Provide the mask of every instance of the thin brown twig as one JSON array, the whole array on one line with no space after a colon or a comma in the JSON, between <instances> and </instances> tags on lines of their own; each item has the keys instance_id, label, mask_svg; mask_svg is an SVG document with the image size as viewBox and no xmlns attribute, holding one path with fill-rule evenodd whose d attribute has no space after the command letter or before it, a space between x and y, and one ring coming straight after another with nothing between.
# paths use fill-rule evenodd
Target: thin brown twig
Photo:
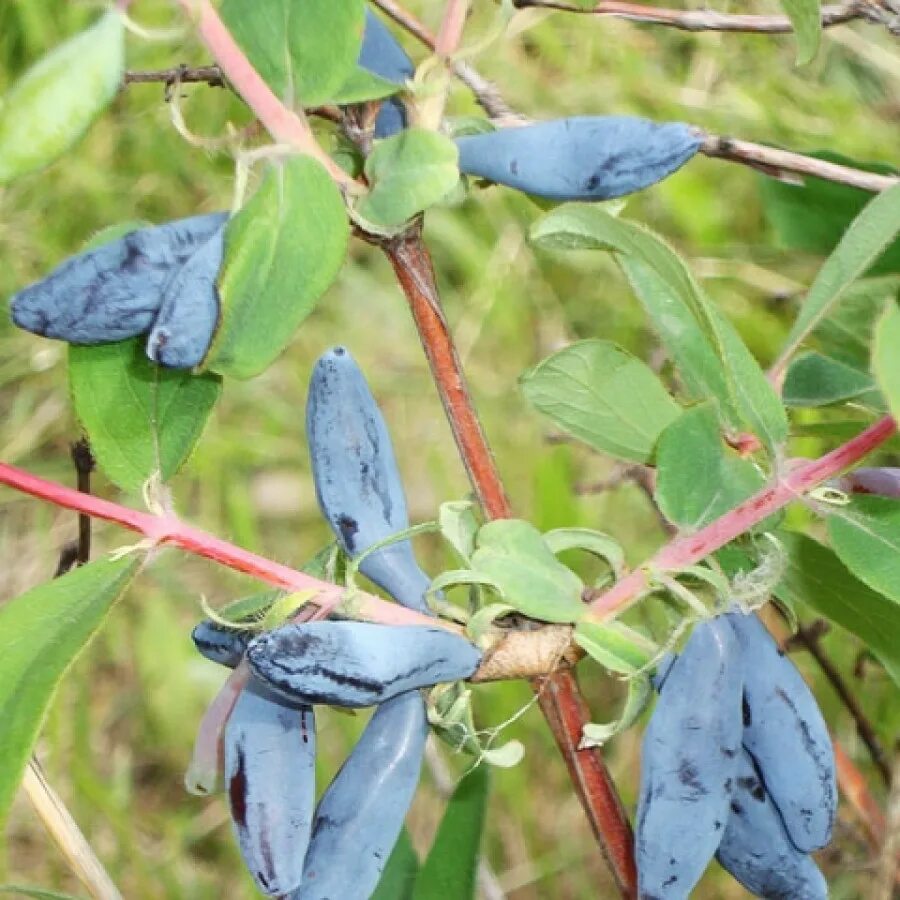
<instances>
[{"instance_id":1,"label":"thin brown twig","mask_svg":"<svg viewBox=\"0 0 900 900\"><path fill-rule=\"evenodd\" d=\"M890 786L891 776L891 767L887 756L878 738L874 728L840 672L821 647L820 639L823 629L820 620L809 625L800 625L794 635L785 642L786 646L799 645L806 649L815 660L819 667L854 720L860 738L866 746L872 759L886 786ZM826 631L828 623L823 623Z\"/></svg>"},{"instance_id":2,"label":"thin brown twig","mask_svg":"<svg viewBox=\"0 0 900 900\"><path fill-rule=\"evenodd\" d=\"M219 87L224 88L228 86L227 82L221 69L217 64L192 67L183 64L178 66L160 70L136 70L126 71L124 78L124 84L160 83L169 84L182 83L205 83L212 87Z\"/></svg>"},{"instance_id":3,"label":"thin brown twig","mask_svg":"<svg viewBox=\"0 0 900 900\"><path fill-rule=\"evenodd\" d=\"M72 444L70 449L71 455L76 471L77 489L83 493L91 493L91 476L96 464L88 442L84 437ZM90 561L92 528L90 516L80 513L78 517L78 531L77 554L76 559L79 565L83 565Z\"/></svg>"},{"instance_id":4,"label":"thin brown twig","mask_svg":"<svg viewBox=\"0 0 900 900\"><path fill-rule=\"evenodd\" d=\"M513 0L513 5L519 9L528 8L548 9L598 17L607 16L694 32L734 32L760 34L773 34L790 33L795 29L786 15L753 15L722 13L712 10L690 10L663 8L638 3L604 0L593 7L581 7L559 0ZM857 20L867 21L876 24L888 24L891 20L888 12L870 0L851 0L843 3L823 6L821 10L822 27L829 27Z\"/></svg>"},{"instance_id":5,"label":"thin brown twig","mask_svg":"<svg viewBox=\"0 0 900 900\"><path fill-rule=\"evenodd\" d=\"M511 511L498 471L467 388L452 336L443 313L430 256L421 238L421 222L417 222L400 237L385 241L369 238L381 246L392 265L407 299L463 462L486 516L490 519L508 518ZM572 671L564 670L531 682L541 708L565 761L571 779L622 897L636 897L636 874L631 827L611 777L598 750L578 750L584 725L590 721L590 714Z\"/></svg>"}]
</instances>

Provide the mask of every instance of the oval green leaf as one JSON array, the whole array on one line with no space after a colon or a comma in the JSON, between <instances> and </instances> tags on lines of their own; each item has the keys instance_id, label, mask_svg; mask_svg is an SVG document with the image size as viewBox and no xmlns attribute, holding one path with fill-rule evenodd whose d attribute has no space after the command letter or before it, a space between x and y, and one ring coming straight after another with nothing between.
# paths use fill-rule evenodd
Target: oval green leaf
<instances>
[{"instance_id":1,"label":"oval green leaf","mask_svg":"<svg viewBox=\"0 0 900 900\"><path fill-rule=\"evenodd\" d=\"M118 91L124 72L124 23L119 11L110 10L91 27L55 48L27 70L8 92L0 109L0 184L7 183L22 175L42 168L58 158L81 137Z\"/></svg>"},{"instance_id":2,"label":"oval green leaf","mask_svg":"<svg viewBox=\"0 0 900 900\"><path fill-rule=\"evenodd\" d=\"M228 223L225 237L226 255L219 281L220 321L203 367L242 379L251 378L264 370L275 360L342 268L349 238L349 227L341 194L323 166L307 156L297 156L270 170L255 195Z\"/></svg>"}]
</instances>

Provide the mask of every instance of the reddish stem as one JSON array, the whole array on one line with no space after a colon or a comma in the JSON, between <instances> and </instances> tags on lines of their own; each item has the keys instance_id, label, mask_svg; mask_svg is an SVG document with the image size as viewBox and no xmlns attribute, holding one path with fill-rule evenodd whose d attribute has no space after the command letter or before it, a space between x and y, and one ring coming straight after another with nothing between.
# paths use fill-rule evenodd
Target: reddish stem
<instances>
[{"instance_id":1,"label":"reddish stem","mask_svg":"<svg viewBox=\"0 0 900 900\"><path fill-rule=\"evenodd\" d=\"M421 238L421 227L417 223L400 238L383 245L409 303L434 379L470 480L488 519L511 517L511 509L494 460L470 396L450 331L443 313L430 256ZM533 681L539 704L563 756L577 793L623 898L636 897L637 883L631 826L602 757L597 749L577 750L584 726L591 720L573 671L562 670L547 678Z\"/></svg>"},{"instance_id":2,"label":"reddish stem","mask_svg":"<svg viewBox=\"0 0 900 900\"><path fill-rule=\"evenodd\" d=\"M315 590L317 595L312 602L325 614L345 596L343 588L253 553L184 523L175 516L157 516L122 506L41 478L11 465L0 463L0 483L61 507L120 525L145 537L155 545L169 545L209 559L288 591ZM354 612L360 617L385 624L418 624L434 626L434 619L361 591L353 595Z\"/></svg>"},{"instance_id":3,"label":"reddish stem","mask_svg":"<svg viewBox=\"0 0 900 900\"><path fill-rule=\"evenodd\" d=\"M650 560L634 570L591 603L592 613L599 619L607 618L633 600L647 587L654 572L679 570L698 562L811 489L849 467L885 442L896 432L897 423L887 415L848 442L820 458L799 466L737 507L694 534L678 538L668 543Z\"/></svg>"}]
</instances>

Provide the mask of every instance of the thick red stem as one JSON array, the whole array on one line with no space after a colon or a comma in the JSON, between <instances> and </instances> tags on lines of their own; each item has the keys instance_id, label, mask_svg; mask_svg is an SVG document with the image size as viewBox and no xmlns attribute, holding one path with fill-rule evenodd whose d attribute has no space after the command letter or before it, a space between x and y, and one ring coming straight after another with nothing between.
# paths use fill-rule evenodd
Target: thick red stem
<instances>
[{"instance_id":1,"label":"thick red stem","mask_svg":"<svg viewBox=\"0 0 900 900\"><path fill-rule=\"evenodd\" d=\"M419 226L414 226L403 236L383 246L406 296L463 462L486 516L491 519L511 517L511 509L494 460L467 388L454 343L441 306L430 256L422 240ZM562 670L549 677L532 682L541 708L566 763L572 781L600 847L606 858L622 898L636 898L637 882L631 826L599 750L577 750L583 727L591 718L572 670Z\"/></svg>"}]
</instances>

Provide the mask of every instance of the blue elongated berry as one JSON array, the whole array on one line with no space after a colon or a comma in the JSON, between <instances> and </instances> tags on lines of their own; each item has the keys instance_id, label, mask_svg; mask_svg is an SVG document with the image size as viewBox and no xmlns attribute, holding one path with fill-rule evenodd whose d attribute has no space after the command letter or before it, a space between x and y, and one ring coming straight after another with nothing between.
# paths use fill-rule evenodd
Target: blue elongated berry
<instances>
[{"instance_id":1,"label":"blue elongated berry","mask_svg":"<svg viewBox=\"0 0 900 900\"><path fill-rule=\"evenodd\" d=\"M251 640L247 650L247 659L253 672L269 689L290 702L312 705L321 704L357 708L380 704L398 694L439 683L467 678L476 670L481 658L481 652L468 641L442 628L423 626L389 626L353 621L321 621L286 625Z\"/></svg>"},{"instance_id":2,"label":"blue elongated berry","mask_svg":"<svg viewBox=\"0 0 900 900\"><path fill-rule=\"evenodd\" d=\"M37 334L78 344L95 344L127 339L149 330L161 306L164 288L172 276L226 221L226 213L216 213L177 220L163 225L135 230L116 240L68 259L40 281L18 292L11 300L11 318L17 326Z\"/></svg>"},{"instance_id":3,"label":"blue elongated berry","mask_svg":"<svg viewBox=\"0 0 900 900\"><path fill-rule=\"evenodd\" d=\"M682 123L658 123L637 117L619 116L601 117L583 116L543 122L519 128L511 128L457 138L460 171L537 196L563 201L599 201L627 195L652 185L674 172L698 152L702 141L691 127Z\"/></svg>"},{"instance_id":4,"label":"blue elongated berry","mask_svg":"<svg viewBox=\"0 0 900 900\"><path fill-rule=\"evenodd\" d=\"M148 338L146 350L148 357L159 364L172 368L192 368L200 364L207 353L218 320L220 305L216 282L224 257L224 226L198 248L172 277L165 287L160 309Z\"/></svg>"},{"instance_id":5,"label":"blue elongated berry","mask_svg":"<svg viewBox=\"0 0 900 900\"><path fill-rule=\"evenodd\" d=\"M362 67L386 80L401 84L413 77L415 70L413 63L388 29L371 10L367 10L363 36L358 63ZM395 97L389 97L383 102L375 123L374 134L376 138L386 138L404 129L407 123L406 111L401 101Z\"/></svg>"},{"instance_id":6,"label":"blue elongated berry","mask_svg":"<svg viewBox=\"0 0 900 900\"><path fill-rule=\"evenodd\" d=\"M315 723L313 711L308 707L292 708L281 704L249 685L241 694L227 722L223 736L225 776L233 823L243 858L258 887L269 896L282 896L299 886L303 876L303 861L310 837L315 801Z\"/></svg>"},{"instance_id":7,"label":"blue elongated berry","mask_svg":"<svg viewBox=\"0 0 900 900\"><path fill-rule=\"evenodd\" d=\"M730 626L722 617L698 623L683 651L665 677L663 691L644 734L641 756L641 778L636 830L636 857L639 881L639 896L644 900L677 900L688 897L718 847L729 813L741 738L741 702L742 682L738 643Z\"/></svg>"},{"instance_id":8,"label":"blue elongated berry","mask_svg":"<svg viewBox=\"0 0 900 900\"><path fill-rule=\"evenodd\" d=\"M392 534L406 529L409 524L403 487L386 424L361 371L346 347L334 347L317 361L311 376L306 413L306 428L313 474L319 506L345 552L353 558ZM403 540L389 545L365 558L360 568L366 576L393 595L398 603L428 613L423 594L431 581L416 563L409 540Z\"/></svg>"},{"instance_id":9,"label":"blue elongated berry","mask_svg":"<svg viewBox=\"0 0 900 900\"><path fill-rule=\"evenodd\" d=\"M203 656L211 661L230 668L234 668L238 665L244 654L248 643L253 636L252 632L223 627L210 620L202 620L192 631L192 639L197 649Z\"/></svg>"},{"instance_id":10,"label":"blue elongated berry","mask_svg":"<svg viewBox=\"0 0 900 900\"><path fill-rule=\"evenodd\" d=\"M322 798L316 811L311 842L306 857L302 886L289 896L292 900L367 900L376 887L382 871L399 834L418 782L427 731L427 721L423 701L416 691L395 697L378 707L353 751Z\"/></svg>"},{"instance_id":11,"label":"blue elongated berry","mask_svg":"<svg viewBox=\"0 0 900 900\"><path fill-rule=\"evenodd\" d=\"M767 900L827 900L828 892L825 879L810 856L798 850L790 840L778 811L767 791L750 754L743 749L739 757L731 804L731 810L716 857L720 864L752 893Z\"/></svg>"},{"instance_id":12,"label":"blue elongated berry","mask_svg":"<svg viewBox=\"0 0 900 900\"><path fill-rule=\"evenodd\" d=\"M768 791L779 811L791 840L798 849L808 852L825 846L830 839L837 801L834 753L828 730L815 699L793 663L781 651L756 615L735 612L726 615L739 641L743 661L744 721L743 744L755 761Z\"/></svg>"}]
</instances>

